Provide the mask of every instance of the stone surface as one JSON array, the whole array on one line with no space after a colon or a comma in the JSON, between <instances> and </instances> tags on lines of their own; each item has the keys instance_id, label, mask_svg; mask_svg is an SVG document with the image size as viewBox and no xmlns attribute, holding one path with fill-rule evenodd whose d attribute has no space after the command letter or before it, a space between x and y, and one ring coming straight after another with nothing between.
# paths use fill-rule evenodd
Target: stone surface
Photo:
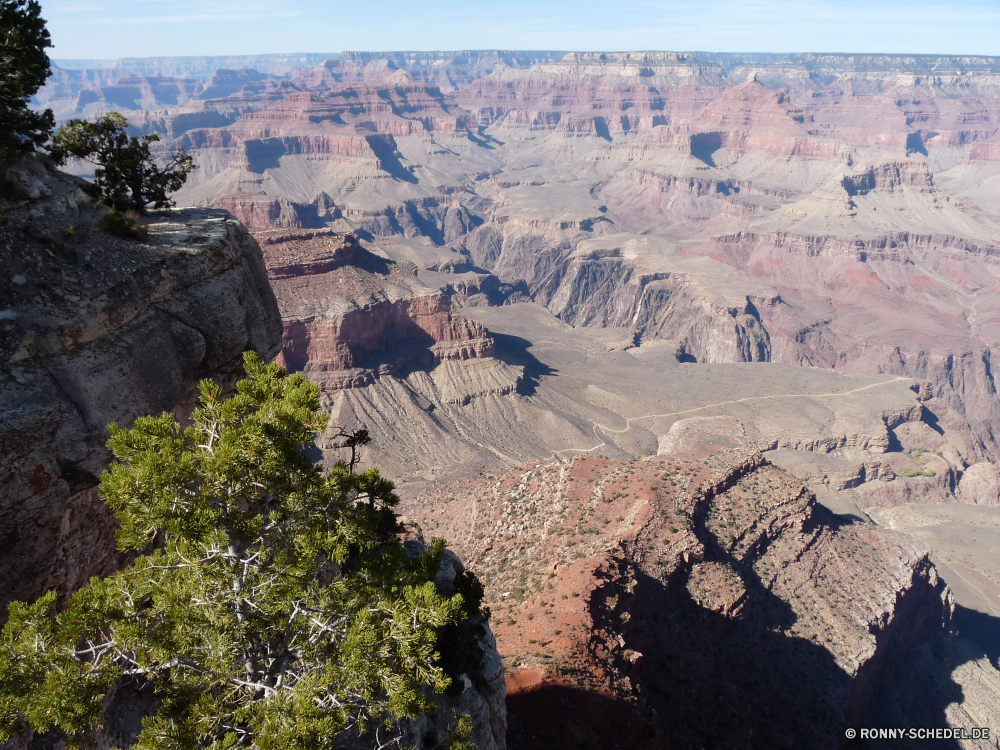
<instances>
[{"instance_id":1,"label":"stone surface","mask_svg":"<svg viewBox=\"0 0 1000 750\"><path fill-rule=\"evenodd\" d=\"M908 649L940 636L951 616L951 597L928 560L929 548L903 535L864 524L837 524L798 480L767 464L758 453L714 449L697 455L619 461L585 457L528 465L450 497L426 496L407 502L407 512L446 536L485 579L498 645L510 671L508 694L512 746L531 748L591 744L651 748L664 746L777 747L838 747L843 726L863 725L876 696L888 695L884 677ZM910 720L944 721L944 704L933 714L911 715Z\"/></svg>"},{"instance_id":2,"label":"stone surface","mask_svg":"<svg viewBox=\"0 0 1000 750\"><path fill-rule=\"evenodd\" d=\"M156 212L147 217L149 236L143 243L109 236L96 228L95 215L71 180L47 175L40 180L52 196L2 208L8 222L0 234L0 362L0 530L0 607L13 599L32 599L52 587L64 595L96 575L110 572L123 561L114 543L115 522L96 494L96 484L109 459L104 428L111 421L128 426L137 416L170 411L184 419L193 407L200 378L213 378L228 388L242 372L242 352L252 350L268 360L280 350L280 316L257 242L225 212L211 209ZM24 275L25 284L6 281Z\"/></svg>"},{"instance_id":3,"label":"stone surface","mask_svg":"<svg viewBox=\"0 0 1000 750\"><path fill-rule=\"evenodd\" d=\"M430 750L443 740L458 716L467 715L472 720L474 745L485 750L505 750L507 729L506 687L504 666L489 621L477 616L471 623L484 627L479 642L483 662L479 669L459 676L463 688L458 695L435 696L436 711L417 720L404 722L405 735L402 741L420 750ZM435 583L440 593L451 596L455 593L454 582L456 575L465 570L464 562L449 548L444 553ZM405 541L408 555L419 555L427 549L420 526L404 516L401 520L406 528Z\"/></svg>"},{"instance_id":4,"label":"stone surface","mask_svg":"<svg viewBox=\"0 0 1000 750\"><path fill-rule=\"evenodd\" d=\"M979 505L1000 505L1000 479L996 466L991 463L983 462L972 466L964 471L956 493L962 501Z\"/></svg>"},{"instance_id":5,"label":"stone surface","mask_svg":"<svg viewBox=\"0 0 1000 750\"><path fill-rule=\"evenodd\" d=\"M286 328L280 362L293 371L304 371L330 391L364 376L366 372L395 368L408 358L424 356L435 362L491 356L493 343L481 325L467 321L453 307L448 296L417 281L413 264L396 262L366 251L351 234L296 241L293 236L284 242L268 236L265 246L269 272L281 303Z\"/></svg>"}]
</instances>

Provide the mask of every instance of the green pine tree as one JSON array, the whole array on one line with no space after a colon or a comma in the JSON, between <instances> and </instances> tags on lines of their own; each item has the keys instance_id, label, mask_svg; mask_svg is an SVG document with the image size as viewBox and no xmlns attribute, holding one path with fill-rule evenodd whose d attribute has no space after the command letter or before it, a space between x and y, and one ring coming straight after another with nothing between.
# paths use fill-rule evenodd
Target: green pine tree
<instances>
[{"instance_id":1,"label":"green pine tree","mask_svg":"<svg viewBox=\"0 0 1000 750\"><path fill-rule=\"evenodd\" d=\"M93 579L60 609L52 592L32 604L12 603L0 643L0 743L24 729L62 731L72 747L83 746L103 720L107 695L124 680L150 685L163 700L158 711L144 720L136 750L218 749L303 750L337 747L338 739L361 734L375 746L396 747L399 720L431 709L433 696L449 688L442 634L452 633L479 607L478 596L442 596L433 582L444 546L440 539L424 555L408 559L398 538L393 485L373 469L360 473L342 462L324 474L307 455L306 446L326 423L315 384L246 354L247 375L229 400L212 381L202 381L200 406L185 430L168 414L137 419L131 430L109 425L109 445L117 461L101 476L101 495L120 521L119 548L141 552L132 565L105 579ZM455 722L467 736L470 725L466 717ZM466 580L464 590L481 594Z\"/></svg>"},{"instance_id":2,"label":"green pine tree","mask_svg":"<svg viewBox=\"0 0 1000 750\"><path fill-rule=\"evenodd\" d=\"M49 33L41 16L41 8L37 0L0 0L0 164L7 164L43 145L50 138L54 124L53 111L35 112L29 108L31 98L45 82L50 72L50 61L45 50L52 46Z\"/></svg>"},{"instance_id":3,"label":"green pine tree","mask_svg":"<svg viewBox=\"0 0 1000 750\"><path fill-rule=\"evenodd\" d=\"M192 157L183 149L177 149L172 159L161 168L151 151L150 144L160 142L159 134L153 133L140 137L128 135L128 120L118 112L108 112L94 122L73 119L60 126L53 139L51 154L56 163L64 163L70 156L89 161L96 165L94 187L104 201L117 210L133 209L142 213L148 205L158 208L173 206L168 194L181 188L195 167Z\"/></svg>"}]
</instances>

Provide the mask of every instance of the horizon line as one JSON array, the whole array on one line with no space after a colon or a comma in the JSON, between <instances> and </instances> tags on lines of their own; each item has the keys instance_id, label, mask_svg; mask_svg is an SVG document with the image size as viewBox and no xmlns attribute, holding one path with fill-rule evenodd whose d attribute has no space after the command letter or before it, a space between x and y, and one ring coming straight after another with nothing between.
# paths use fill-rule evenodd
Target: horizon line
<instances>
[{"instance_id":1,"label":"horizon line","mask_svg":"<svg viewBox=\"0 0 1000 750\"><path fill-rule=\"evenodd\" d=\"M745 50L714 50L658 49L618 49L614 50L588 49L567 50L534 48L515 49L491 47L487 48L466 48L421 50L413 49L389 49L381 50L355 49L336 52L312 52L306 51L267 53L256 53L157 55L144 57L132 56L97 58L49 58L51 63L114 63L129 61L257 57L264 58L306 56L317 57L326 56L335 57L347 54L435 54L488 52L507 53L593 54L661 53L727 55L760 55L773 57L799 55L816 55L846 57L923 57L1000 59L1000 55L939 53L929 52L898 53L890 52L802 51L769 52Z\"/></svg>"}]
</instances>

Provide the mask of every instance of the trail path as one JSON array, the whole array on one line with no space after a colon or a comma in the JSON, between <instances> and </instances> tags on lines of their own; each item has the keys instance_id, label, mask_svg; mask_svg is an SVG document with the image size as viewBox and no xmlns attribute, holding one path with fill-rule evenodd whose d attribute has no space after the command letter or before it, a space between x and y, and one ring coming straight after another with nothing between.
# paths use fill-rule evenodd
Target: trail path
<instances>
[{"instance_id":1,"label":"trail path","mask_svg":"<svg viewBox=\"0 0 1000 750\"><path fill-rule=\"evenodd\" d=\"M593 421L593 431L600 443L592 448L571 448L552 451L555 457L564 452L591 452L607 445L601 438L597 431L598 427L606 433L622 434L630 429L633 422L646 419L684 415L718 407L736 404L777 399L820 398L841 397L902 381L908 381L913 379L908 377L898 376L890 380L881 381L846 391L834 393L808 394L781 394L765 396L749 397L715 403L678 411L658 414L650 414L626 418L626 427L622 429L615 429Z\"/></svg>"}]
</instances>

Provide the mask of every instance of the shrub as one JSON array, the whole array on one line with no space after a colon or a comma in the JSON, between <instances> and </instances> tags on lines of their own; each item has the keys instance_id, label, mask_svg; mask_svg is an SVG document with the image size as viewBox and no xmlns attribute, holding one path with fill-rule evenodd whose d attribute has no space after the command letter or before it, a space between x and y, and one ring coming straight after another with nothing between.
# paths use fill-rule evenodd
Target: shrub
<instances>
[{"instance_id":1,"label":"shrub","mask_svg":"<svg viewBox=\"0 0 1000 750\"><path fill-rule=\"evenodd\" d=\"M25 189L21 180L17 173L7 168L0 176L0 198L5 198L9 200L22 200L28 198L28 191Z\"/></svg>"},{"instance_id":2,"label":"shrub","mask_svg":"<svg viewBox=\"0 0 1000 750\"><path fill-rule=\"evenodd\" d=\"M148 230L139 213L132 208L122 213L113 207L98 219L98 226L107 233L122 237L130 238L142 241L148 238Z\"/></svg>"},{"instance_id":3,"label":"shrub","mask_svg":"<svg viewBox=\"0 0 1000 750\"><path fill-rule=\"evenodd\" d=\"M470 576L457 584L463 593L444 597L434 586L444 542L436 540L433 550L411 559L398 539L394 487L373 468L359 475L342 461L324 474L311 460L306 447L325 424L317 386L251 354L244 356L248 379L238 382L236 396L225 400L213 381L202 381L200 404L186 429L169 414L138 418L131 430L109 424L109 447L117 460L101 476L100 494L119 521L118 548L139 553L133 564L74 593L61 612L52 591L33 604L13 602L0 641L0 744L29 727L38 733L59 729L71 747L86 745L103 721L107 696L130 680L147 684L160 699L152 714L144 719L135 747L164 749L333 750L359 734L372 746L397 747L399 720L432 709L431 693L446 691L451 682L439 662L443 630L466 620L482 589ZM469 736L469 719L456 717L457 734Z\"/></svg>"}]
</instances>

